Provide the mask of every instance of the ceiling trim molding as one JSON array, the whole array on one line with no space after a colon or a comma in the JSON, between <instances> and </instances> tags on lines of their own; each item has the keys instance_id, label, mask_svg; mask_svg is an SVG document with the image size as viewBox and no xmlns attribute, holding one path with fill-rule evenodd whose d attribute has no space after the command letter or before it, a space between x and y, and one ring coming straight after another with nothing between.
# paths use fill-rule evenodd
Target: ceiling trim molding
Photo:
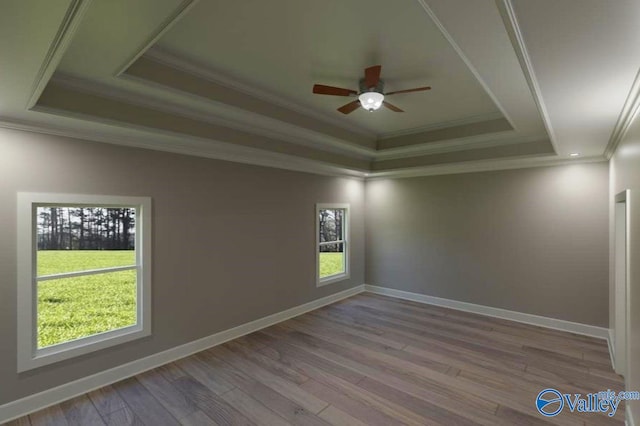
<instances>
[{"instance_id":1,"label":"ceiling trim molding","mask_svg":"<svg viewBox=\"0 0 640 426\"><path fill-rule=\"evenodd\" d=\"M422 133L447 128L456 127L469 124L473 124L481 122L505 118L500 112L495 112L487 114L477 115L460 119L452 120L414 128L382 133L378 137L378 141L393 138L400 136L410 135L418 133Z\"/></svg>"},{"instance_id":2,"label":"ceiling trim molding","mask_svg":"<svg viewBox=\"0 0 640 426\"><path fill-rule=\"evenodd\" d=\"M612 157L621 141L625 136L629 128L640 110L640 70L636 75L636 76L626 99L604 152L604 156L608 159Z\"/></svg>"},{"instance_id":3,"label":"ceiling trim molding","mask_svg":"<svg viewBox=\"0 0 640 426\"><path fill-rule=\"evenodd\" d=\"M375 157L375 160L388 160L406 158L421 155L437 154L450 152L463 151L469 149L485 148L490 147L534 142L547 139L547 135L541 135L519 136L513 131L506 131L494 133L477 135L461 138L438 141L398 148L388 149L378 153Z\"/></svg>"},{"instance_id":4,"label":"ceiling trim molding","mask_svg":"<svg viewBox=\"0 0 640 426\"><path fill-rule=\"evenodd\" d=\"M136 93L58 73L50 81L65 88L110 99L121 101L126 103L176 115L187 118L208 123L227 127L256 135L270 137L284 141L325 151L337 153L360 159L372 159L376 151L346 143L330 136L257 114L248 112L232 106L221 104L227 112L237 111L242 115L251 114L248 119L243 119L235 114L234 118L218 116L215 111L203 111L169 103L165 100L154 98L145 94ZM142 81L146 85L157 85L144 80L124 74L120 78L138 83ZM192 98L196 96L163 86L161 88L170 90L188 98ZM207 101L208 106L218 103Z\"/></svg>"},{"instance_id":5,"label":"ceiling trim molding","mask_svg":"<svg viewBox=\"0 0 640 426\"><path fill-rule=\"evenodd\" d=\"M501 112L504 118L508 121L512 128L517 129L508 113L498 100L497 96L493 92L467 57L459 46L427 3L427 0L417 0L444 37L449 43L463 61L478 82Z\"/></svg>"},{"instance_id":6,"label":"ceiling trim molding","mask_svg":"<svg viewBox=\"0 0 640 426\"><path fill-rule=\"evenodd\" d=\"M288 141L296 144L305 145L314 144L312 147L358 157L373 157L377 150L368 147L285 121L221 102L213 100L136 76L125 73L119 78L149 87L160 88L165 91L196 102L207 109L207 121L260 135L272 132L279 134ZM191 116L188 109L181 106L171 105L165 100L151 100L147 95L144 101L139 94L128 93L122 100L132 103L153 102L154 109L173 111L173 108L178 108L178 113L189 118L199 119L199 116ZM106 96L114 89L105 87L101 95ZM198 114L205 113L201 110Z\"/></svg>"},{"instance_id":7,"label":"ceiling trim molding","mask_svg":"<svg viewBox=\"0 0 640 426\"><path fill-rule=\"evenodd\" d=\"M531 59L528 52L511 0L495 0L496 4L513 47L530 90L550 139L554 151L558 154L558 147L556 138L546 106L544 102L540 86L536 77Z\"/></svg>"},{"instance_id":8,"label":"ceiling trim molding","mask_svg":"<svg viewBox=\"0 0 640 426\"><path fill-rule=\"evenodd\" d=\"M252 134L234 130L235 134L226 134L220 137L210 134L194 134L170 128L164 128L127 120L120 117L111 117L93 113L83 108L79 109L70 109L66 106L61 108L55 104L46 104L40 103L34 107L33 111L75 120L90 122L124 131L132 131L138 134L153 135L158 139L162 137L170 138L173 143L182 146L184 140L209 141L210 146L216 144L248 149L271 154L279 154L284 155L288 158L297 158L313 162L322 163L339 168L366 172L370 171L371 160L367 159L362 159L341 155L332 155L317 149L307 149L306 153L291 154L285 151L274 150L263 144L264 140L259 140L264 137L258 136L258 146L235 142L234 138L241 137L251 143ZM81 95L98 97L80 92L74 92ZM159 113L171 117L169 113L159 112ZM118 102L107 98L106 102ZM154 112L148 109L145 111Z\"/></svg>"},{"instance_id":9,"label":"ceiling trim molding","mask_svg":"<svg viewBox=\"0 0 640 426\"><path fill-rule=\"evenodd\" d=\"M151 48L155 45L157 41L195 5L201 0L183 0L179 6L159 25L150 37L149 36L132 57L127 60L124 65L119 68L115 75L117 77L124 73L139 57L143 55Z\"/></svg>"},{"instance_id":10,"label":"ceiling trim molding","mask_svg":"<svg viewBox=\"0 0 640 426\"><path fill-rule=\"evenodd\" d=\"M335 126L372 139L376 139L376 134L369 131L359 126L346 124L345 122L328 116L262 89L257 88L243 83L215 71L204 65L200 64L169 51L166 49L155 46L148 50L144 56L152 60L181 71L225 87L273 104L289 109Z\"/></svg>"},{"instance_id":11,"label":"ceiling trim molding","mask_svg":"<svg viewBox=\"0 0 640 426\"><path fill-rule=\"evenodd\" d=\"M39 98L59 64L83 18L90 5L93 0L71 0L64 17L42 63L32 87L31 94L25 109L31 109L37 102Z\"/></svg>"},{"instance_id":12,"label":"ceiling trim molding","mask_svg":"<svg viewBox=\"0 0 640 426\"><path fill-rule=\"evenodd\" d=\"M390 178L404 178L453 174L506 170L539 167L561 166L565 165L604 162L608 160L602 156L571 159L567 159L561 158L556 155L551 156L547 155L539 156L540 155L532 156L504 159L498 159L482 160L436 165L418 167L403 169L378 172L374 172L367 174L367 180Z\"/></svg>"},{"instance_id":13,"label":"ceiling trim molding","mask_svg":"<svg viewBox=\"0 0 640 426\"><path fill-rule=\"evenodd\" d=\"M320 150L336 153L358 159L375 160L385 160L405 158L415 155L425 155L459 151L471 148L481 148L504 145L532 142L543 138L545 136L536 135L519 137L512 131L496 132L451 139L446 139L407 146L376 151L346 143L320 133L256 114L250 120L252 126L247 126L247 121L239 117L233 118L219 116L212 112L193 109L170 103L164 100L132 92L58 73L52 77L51 82L65 88L163 112L199 121L222 126L260 136L264 136ZM137 82L139 78L124 74L121 78ZM227 110L237 108L224 105ZM57 115L64 115L64 111L57 111ZM144 81L145 84L155 84ZM207 101L208 105L214 101ZM191 98L190 94L184 95ZM246 112L241 110L242 115Z\"/></svg>"},{"instance_id":14,"label":"ceiling trim molding","mask_svg":"<svg viewBox=\"0 0 640 426\"><path fill-rule=\"evenodd\" d=\"M604 162L608 160L602 156L571 159L566 159L553 155L470 161L457 163L416 167L407 169L373 172L354 170L320 162L287 155L200 138L169 135L160 136L155 132L146 132L136 128L136 136L126 137L101 131L78 130L73 128L48 126L36 123L14 120L7 117L0 117L0 128L4 128L65 137L114 145L152 150L266 167L331 176L347 177L362 180L393 178L403 178L504 170L538 167L560 166L565 165Z\"/></svg>"},{"instance_id":15,"label":"ceiling trim molding","mask_svg":"<svg viewBox=\"0 0 640 426\"><path fill-rule=\"evenodd\" d=\"M88 131L62 127L47 126L39 124L13 120L6 117L0 117L0 128L4 128L72 138L82 140L135 148L139 148L172 153L272 168L332 176L350 177L363 180L369 171L354 170L319 161L242 146L214 140L182 135L176 135L166 132L160 137L157 132L149 132L136 128L136 136L126 137L93 130ZM43 108L41 112L54 113L54 111L47 111Z\"/></svg>"}]
</instances>

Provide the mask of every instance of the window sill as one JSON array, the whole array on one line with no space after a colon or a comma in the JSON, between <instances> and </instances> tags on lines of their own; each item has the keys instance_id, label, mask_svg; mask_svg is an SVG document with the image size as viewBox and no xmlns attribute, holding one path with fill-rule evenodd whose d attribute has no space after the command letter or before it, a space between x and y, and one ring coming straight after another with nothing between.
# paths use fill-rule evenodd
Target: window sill
<instances>
[{"instance_id":1,"label":"window sill","mask_svg":"<svg viewBox=\"0 0 640 426\"><path fill-rule=\"evenodd\" d=\"M150 330L141 328L140 326L135 325L106 332L64 343L36 350L35 356L26 357L24 356L18 358L18 372L21 373L33 369L104 349L149 336L151 334Z\"/></svg>"},{"instance_id":2,"label":"window sill","mask_svg":"<svg viewBox=\"0 0 640 426\"><path fill-rule=\"evenodd\" d=\"M350 278L350 276L347 272L342 274L334 275L323 278L318 280L317 283L317 287L320 287L334 283L346 280Z\"/></svg>"}]
</instances>

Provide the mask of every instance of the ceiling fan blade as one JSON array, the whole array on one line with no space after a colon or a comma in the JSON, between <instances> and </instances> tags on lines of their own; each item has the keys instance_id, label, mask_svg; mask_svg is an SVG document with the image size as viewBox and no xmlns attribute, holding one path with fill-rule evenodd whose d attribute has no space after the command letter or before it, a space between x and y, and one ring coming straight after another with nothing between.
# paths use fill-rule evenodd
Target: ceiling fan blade
<instances>
[{"instance_id":1,"label":"ceiling fan blade","mask_svg":"<svg viewBox=\"0 0 640 426\"><path fill-rule=\"evenodd\" d=\"M377 65L365 69L365 84L368 89L372 88L377 87L380 79L381 69L381 65Z\"/></svg>"},{"instance_id":2,"label":"ceiling fan blade","mask_svg":"<svg viewBox=\"0 0 640 426\"><path fill-rule=\"evenodd\" d=\"M405 93L423 91L429 90L432 88L428 86L426 86L424 87L415 88L411 89L407 89L398 91L388 92L390 93L385 93L385 96L393 95L394 94Z\"/></svg>"},{"instance_id":3,"label":"ceiling fan blade","mask_svg":"<svg viewBox=\"0 0 640 426\"><path fill-rule=\"evenodd\" d=\"M340 88L336 87L317 84L313 85L313 93L318 94L330 95L339 96L346 96L357 95L357 91L349 89Z\"/></svg>"},{"instance_id":4,"label":"ceiling fan blade","mask_svg":"<svg viewBox=\"0 0 640 426\"><path fill-rule=\"evenodd\" d=\"M385 101L383 101L383 105L387 108L395 112L404 112L404 111L396 106Z\"/></svg>"},{"instance_id":5,"label":"ceiling fan blade","mask_svg":"<svg viewBox=\"0 0 640 426\"><path fill-rule=\"evenodd\" d=\"M339 111L344 114L348 114L360 107L360 103L359 100L355 100L337 109Z\"/></svg>"}]
</instances>

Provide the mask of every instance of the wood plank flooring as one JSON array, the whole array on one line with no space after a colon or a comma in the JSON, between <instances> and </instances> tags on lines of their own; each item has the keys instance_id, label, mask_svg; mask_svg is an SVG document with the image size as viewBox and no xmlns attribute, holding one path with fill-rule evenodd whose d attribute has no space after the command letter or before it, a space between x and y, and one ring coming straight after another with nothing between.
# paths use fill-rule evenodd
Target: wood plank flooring
<instances>
[{"instance_id":1,"label":"wood plank flooring","mask_svg":"<svg viewBox=\"0 0 640 426\"><path fill-rule=\"evenodd\" d=\"M553 424L571 426L624 425L624 404L620 406L614 419L602 414L570 413L567 408L555 418L545 419L535 410L535 398L542 389L555 388L564 393L587 393L610 389L618 391L624 389L623 380L612 371L606 341L367 293L337 303L46 409L11 423L17 425L378 425L536 425Z\"/></svg>"}]
</instances>

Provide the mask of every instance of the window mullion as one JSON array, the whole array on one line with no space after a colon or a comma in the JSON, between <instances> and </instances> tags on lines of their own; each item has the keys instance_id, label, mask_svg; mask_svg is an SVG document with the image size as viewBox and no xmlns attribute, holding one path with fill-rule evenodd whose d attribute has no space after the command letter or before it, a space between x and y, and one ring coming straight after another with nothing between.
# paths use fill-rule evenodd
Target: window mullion
<instances>
[{"instance_id":1,"label":"window mullion","mask_svg":"<svg viewBox=\"0 0 640 426\"><path fill-rule=\"evenodd\" d=\"M59 279L78 277L94 275L131 270L139 268L137 265L131 265L127 266L97 269L91 270L81 271L40 276L36 277L36 281L43 281Z\"/></svg>"},{"instance_id":2,"label":"window mullion","mask_svg":"<svg viewBox=\"0 0 640 426\"><path fill-rule=\"evenodd\" d=\"M320 242L319 245L322 246L327 245L344 244L345 242L345 240L337 240L335 241L328 241Z\"/></svg>"}]
</instances>

